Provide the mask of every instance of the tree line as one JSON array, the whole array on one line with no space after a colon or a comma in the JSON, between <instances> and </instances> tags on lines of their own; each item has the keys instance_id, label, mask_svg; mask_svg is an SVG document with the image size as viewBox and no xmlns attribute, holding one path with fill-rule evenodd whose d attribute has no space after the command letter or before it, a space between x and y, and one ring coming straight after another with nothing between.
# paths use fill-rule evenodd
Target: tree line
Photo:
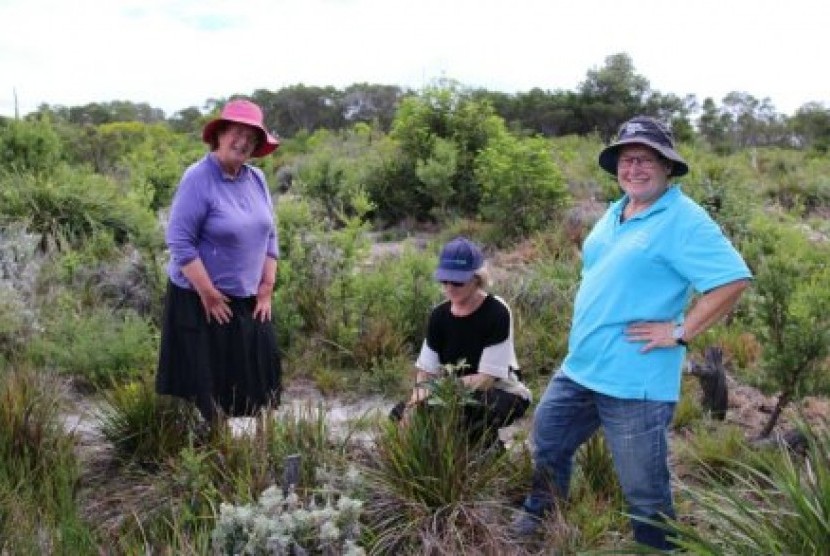
<instances>
[{"instance_id":1,"label":"tree line","mask_svg":"<svg viewBox=\"0 0 830 556\"><path fill-rule=\"evenodd\" d=\"M695 95L679 96L654 90L646 77L638 74L631 57L624 52L608 56L601 67L588 70L584 79L574 91L533 89L512 94L484 89L469 89L465 93L477 101L489 103L515 133L548 137L596 134L605 142L613 136L619 124L633 114L648 114L670 122L680 141L701 140L723 155L747 147L770 146L827 151L830 146L830 108L819 102L805 103L792 116L777 112L769 98L758 98L746 92L733 91L718 102L708 96L700 103ZM389 131L401 101L419 92L393 85L357 83L343 89L296 84L273 91L264 89L232 96L248 96L264 108L268 126L281 136L289 138L304 132L311 133L320 129L340 131L360 122L370 123L385 133ZM177 132L197 132L209 116L229 99L206 99L202 107L190 106L167 117L164 111L144 103L116 101L69 107L44 104L26 118L50 117L78 125L120 122L167 123Z\"/></svg>"}]
</instances>

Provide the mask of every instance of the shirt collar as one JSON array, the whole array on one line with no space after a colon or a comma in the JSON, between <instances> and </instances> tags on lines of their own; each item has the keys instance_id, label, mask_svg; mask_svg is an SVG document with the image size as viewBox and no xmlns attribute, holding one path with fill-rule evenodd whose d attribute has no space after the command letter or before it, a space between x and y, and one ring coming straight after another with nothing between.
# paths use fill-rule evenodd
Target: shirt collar
<instances>
[{"instance_id":1,"label":"shirt collar","mask_svg":"<svg viewBox=\"0 0 830 556\"><path fill-rule=\"evenodd\" d=\"M664 211L681 193L680 184L670 184L664 194L659 197L654 203L645 210L630 218L632 219L645 218L654 213ZM614 203L612 207L613 212L618 219L629 199L627 194Z\"/></svg>"},{"instance_id":2,"label":"shirt collar","mask_svg":"<svg viewBox=\"0 0 830 556\"><path fill-rule=\"evenodd\" d=\"M227 177L221 167L213 152L209 152L206 157L209 162L215 177L221 181L233 183L243 178L248 170L248 164L243 164L238 175L234 178Z\"/></svg>"}]
</instances>

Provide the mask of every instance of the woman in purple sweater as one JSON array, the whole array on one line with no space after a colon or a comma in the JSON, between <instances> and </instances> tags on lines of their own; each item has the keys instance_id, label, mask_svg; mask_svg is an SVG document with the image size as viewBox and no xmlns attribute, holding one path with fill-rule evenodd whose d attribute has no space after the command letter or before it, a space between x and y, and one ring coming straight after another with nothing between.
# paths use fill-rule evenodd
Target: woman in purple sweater
<instances>
[{"instance_id":1,"label":"woman in purple sweater","mask_svg":"<svg viewBox=\"0 0 830 556\"><path fill-rule=\"evenodd\" d=\"M255 103L239 99L226 104L219 117L207 123L203 130L203 140L210 145L212 151L185 171L173 199L166 236L170 257L156 388L158 393L192 400L208 423L224 416L254 415L261 408L279 404L281 377L280 361L271 316L271 299L276 276L278 253L277 233L270 194L261 170L246 163L250 158L266 156L279 147L279 141L265 130L261 109Z\"/></svg>"}]
</instances>

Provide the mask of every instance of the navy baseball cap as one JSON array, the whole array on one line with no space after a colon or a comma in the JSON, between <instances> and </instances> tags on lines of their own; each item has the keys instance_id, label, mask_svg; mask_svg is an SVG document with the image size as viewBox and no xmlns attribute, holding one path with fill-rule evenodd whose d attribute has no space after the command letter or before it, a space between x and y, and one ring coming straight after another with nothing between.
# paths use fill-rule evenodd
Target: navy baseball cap
<instances>
[{"instance_id":1,"label":"navy baseball cap","mask_svg":"<svg viewBox=\"0 0 830 556\"><path fill-rule=\"evenodd\" d=\"M468 282L473 278L475 271L481 269L484 263L484 257L480 248L467 238L457 237L446 244L440 254L438 267L433 275L437 281L444 281L464 283Z\"/></svg>"},{"instance_id":2,"label":"navy baseball cap","mask_svg":"<svg viewBox=\"0 0 830 556\"><path fill-rule=\"evenodd\" d=\"M620 128L616 141L605 148L599 155L599 165L610 174L616 176L619 151L622 146L628 144L642 144L655 150L663 157L673 162L670 176L674 177L686 175L689 170L687 163L675 149L673 134L669 127L654 118L646 116L637 116L624 123Z\"/></svg>"}]
</instances>

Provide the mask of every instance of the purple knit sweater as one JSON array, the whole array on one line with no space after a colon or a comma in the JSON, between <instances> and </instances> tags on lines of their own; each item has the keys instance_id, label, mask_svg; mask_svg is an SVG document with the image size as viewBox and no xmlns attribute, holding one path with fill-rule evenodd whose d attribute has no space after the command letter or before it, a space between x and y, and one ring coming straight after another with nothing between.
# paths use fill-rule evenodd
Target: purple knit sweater
<instances>
[{"instance_id":1,"label":"purple knit sweater","mask_svg":"<svg viewBox=\"0 0 830 556\"><path fill-rule=\"evenodd\" d=\"M200 258L216 288L227 295L241 297L256 295L266 257L278 258L278 243L271 199L261 170L245 164L235 179L224 178L220 167L211 153L186 170L173 198L166 238L170 253L168 274L172 282L181 288L193 288L180 269L195 259Z\"/></svg>"}]
</instances>

